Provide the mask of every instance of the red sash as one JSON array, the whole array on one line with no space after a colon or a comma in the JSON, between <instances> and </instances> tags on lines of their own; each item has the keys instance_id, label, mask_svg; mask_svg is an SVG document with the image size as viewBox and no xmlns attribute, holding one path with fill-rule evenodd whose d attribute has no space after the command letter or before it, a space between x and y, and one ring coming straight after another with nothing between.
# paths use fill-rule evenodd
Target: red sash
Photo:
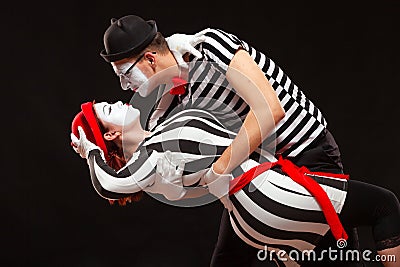
<instances>
[{"instance_id":1,"label":"red sash","mask_svg":"<svg viewBox=\"0 0 400 267\"><path fill-rule=\"evenodd\" d=\"M258 175L270 169L275 166L280 166L283 171L297 183L301 185L310 192L310 193L317 201L336 240L343 239L347 240L348 236L344 229L334 208L329 198L326 193L318 183L308 175L328 176L326 177L345 179L349 179L349 175L320 172L310 172L305 166L299 167L294 164L290 161L279 156L278 161L274 162L266 162L254 167L241 175L233 179L230 183L229 195L233 194L240 190Z\"/></svg>"}]
</instances>

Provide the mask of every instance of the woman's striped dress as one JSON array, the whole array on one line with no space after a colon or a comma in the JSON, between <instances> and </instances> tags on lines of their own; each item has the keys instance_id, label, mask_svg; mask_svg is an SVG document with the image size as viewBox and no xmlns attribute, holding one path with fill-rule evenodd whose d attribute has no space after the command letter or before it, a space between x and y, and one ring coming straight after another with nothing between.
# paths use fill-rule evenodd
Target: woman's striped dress
<instances>
[{"instance_id":1,"label":"woman's striped dress","mask_svg":"<svg viewBox=\"0 0 400 267\"><path fill-rule=\"evenodd\" d=\"M176 114L159 125L150 137L145 140L126 167L117 172L111 169L102 159L98 150L91 151L89 155L89 163L93 185L98 193L105 198L112 199L120 198L141 190L146 191L154 182L155 170L158 157L169 150L178 158L184 159L186 163L183 177L184 185L196 187L204 184L201 179L201 175L222 153L235 137L234 133L224 129L215 117L204 111L198 110L185 110ZM288 253L292 250L300 252L304 250L312 250L320 239L329 229L319 205L307 190L282 173L279 168L274 168L259 175L243 188L230 197L234 205L234 210L230 213L232 226L240 238L245 242L257 248L280 249L284 250ZM313 177L327 193L337 213L341 211L345 200L347 186L346 181L327 177ZM236 177L260 163L250 158L232 172ZM263 157L262 161L271 160ZM288 261L284 264L296 263Z\"/></svg>"}]
</instances>

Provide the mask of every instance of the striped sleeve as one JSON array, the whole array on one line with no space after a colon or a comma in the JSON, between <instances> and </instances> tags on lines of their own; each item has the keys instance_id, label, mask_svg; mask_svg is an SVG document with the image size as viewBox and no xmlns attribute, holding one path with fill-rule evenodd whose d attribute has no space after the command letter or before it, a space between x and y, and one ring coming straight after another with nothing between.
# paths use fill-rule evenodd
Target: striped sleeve
<instances>
[{"instance_id":1,"label":"striped sleeve","mask_svg":"<svg viewBox=\"0 0 400 267\"><path fill-rule=\"evenodd\" d=\"M92 183L97 193L104 198L109 199L117 199L125 197L142 190L150 185L154 182L154 178L155 168L158 156L156 151L152 151L147 156L146 153L141 153L136 161L127 166L122 171L117 172L108 165L102 158L99 150L94 150L89 153L88 160Z\"/></svg>"},{"instance_id":2,"label":"striped sleeve","mask_svg":"<svg viewBox=\"0 0 400 267\"><path fill-rule=\"evenodd\" d=\"M239 48L243 48L243 44L237 37L232 34L227 33L219 29L207 29L205 33L206 39L202 44L202 48L206 59L211 62L215 63L215 67L219 69L223 74L225 74L232 59Z\"/></svg>"}]
</instances>

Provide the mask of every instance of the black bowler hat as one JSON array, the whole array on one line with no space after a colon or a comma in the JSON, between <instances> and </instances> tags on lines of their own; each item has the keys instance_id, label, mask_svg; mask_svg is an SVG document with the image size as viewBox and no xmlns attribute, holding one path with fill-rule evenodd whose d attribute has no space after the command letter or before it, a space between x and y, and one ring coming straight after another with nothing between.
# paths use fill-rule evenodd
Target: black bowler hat
<instances>
[{"instance_id":1,"label":"black bowler hat","mask_svg":"<svg viewBox=\"0 0 400 267\"><path fill-rule=\"evenodd\" d=\"M130 15L117 19L112 18L111 24L106 31L103 38L105 49L101 51L100 55L108 62L114 62L128 57L141 51L152 42L157 32L157 27L155 21L152 20L146 21L139 17L134 15Z\"/></svg>"}]
</instances>

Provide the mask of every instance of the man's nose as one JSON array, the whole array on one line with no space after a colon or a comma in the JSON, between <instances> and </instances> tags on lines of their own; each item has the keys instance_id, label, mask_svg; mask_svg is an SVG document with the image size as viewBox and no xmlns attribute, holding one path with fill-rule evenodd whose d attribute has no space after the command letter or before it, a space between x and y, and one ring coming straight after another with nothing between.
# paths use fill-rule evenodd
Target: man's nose
<instances>
[{"instance_id":1,"label":"man's nose","mask_svg":"<svg viewBox=\"0 0 400 267\"><path fill-rule=\"evenodd\" d=\"M125 78L120 76L120 83L123 90L128 90L130 87L130 82Z\"/></svg>"}]
</instances>

